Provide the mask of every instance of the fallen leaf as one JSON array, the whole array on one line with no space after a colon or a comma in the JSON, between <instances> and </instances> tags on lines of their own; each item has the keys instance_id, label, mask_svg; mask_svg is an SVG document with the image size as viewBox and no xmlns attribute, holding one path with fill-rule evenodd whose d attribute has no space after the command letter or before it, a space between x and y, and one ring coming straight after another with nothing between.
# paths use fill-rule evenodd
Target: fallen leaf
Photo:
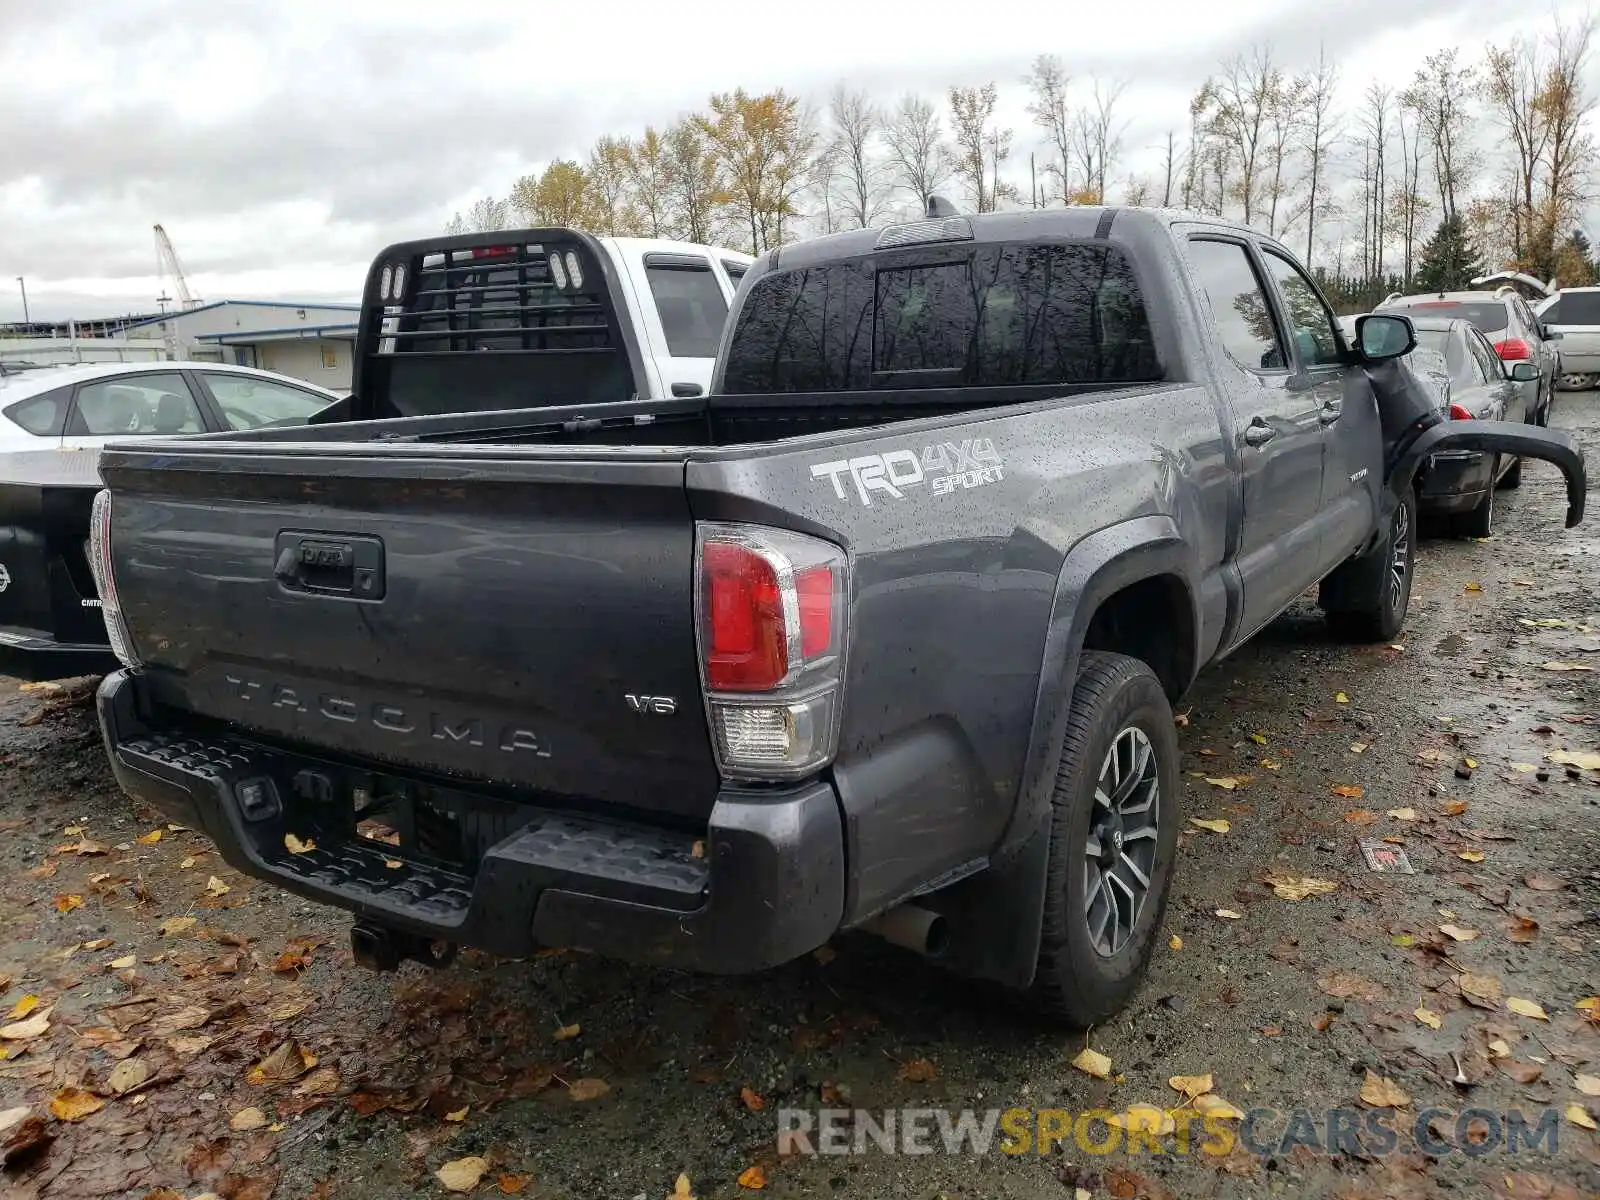
<instances>
[{"instance_id":1,"label":"fallen leaf","mask_svg":"<svg viewBox=\"0 0 1600 1200\"><path fill-rule=\"evenodd\" d=\"M125 970L134 966L137 961L137 956L131 954L111 960L107 964L112 970Z\"/></svg>"},{"instance_id":2,"label":"fallen leaf","mask_svg":"<svg viewBox=\"0 0 1600 1200\"><path fill-rule=\"evenodd\" d=\"M242 1109L231 1118L229 1124L230 1128L237 1132L247 1132L266 1127L270 1122L261 1109L252 1106Z\"/></svg>"},{"instance_id":3,"label":"fallen leaf","mask_svg":"<svg viewBox=\"0 0 1600 1200\"><path fill-rule=\"evenodd\" d=\"M1542 669L1551 672L1592 672L1593 668L1585 664L1557 661L1548 661L1542 664Z\"/></svg>"},{"instance_id":4,"label":"fallen leaf","mask_svg":"<svg viewBox=\"0 0 1600 1200\"><path fill-rule=\"evenodd\" d=\"M1282 765L1280 761L1269 758L1263 758L1259 760L1259 765L1264 769L1276 771L1281 769Z\"/></svg>"},{"instance_id":5,"label":"fallen leaf","mask_svg":"<svg viewBox=\"0 0 1600 1200\"><path fill-rule=\"evenodd\" d=\"M1215 911L1215 916L1229 920L1238 920L1242 919L1243 914L1233 910L1225 908L1220 908Z\"/></svg>"},{"instance_id":6,"label":"fallen leaf","mask_svg":"<svg viewBox=\"0 0 1600 1200\"><path fill-rule=\"evenodd\" d=\"M1511 1057L1511 1049L1508 1043L1502 1039L1497 1039L1489 1043L1488 1048L1490 1058L1497 1060Z\"/></svg>"},{"instance_id":7,"label":"fallen leaf","mask_svg":"<svg viewBox=\"0 0 1600 1200\"><path fill-rule=\"evenodd\" d=\"M766 1185L766 1177L761 1165L752 1165L744 1170L737 1178L738 1186L751 1190L763 1190Z\"/></svg>"},{"instance_id":8,"label":"fallen leaf","mask_svg":"<svg viewBox=\"0 0 1600 1200\"><path fill-rule=\"evenodd\" d=\"M1411 1098L1405 1091L1392 1081L1375 1073L1368 1069L1360 1093L1360 1100L1372 1107L1405 1107L1411 1105Z\"/></svg>"},{"instance_id":9,"label":"fallen leaf","mask_svg":"<svg viewBox=\"0 0 1600 1200\"><path fill-rule=\"evenodd\" d=\"M192 856L187 856L180 861L179 865L180 869L190 869L196 865L197 859Z\"/></svg>"},{"instance_id":10,"label":"fallen leaf","mask_svg":"<svg viewBox=\"0 0 1600 1200\"><path fill-rule=\"evenodd\" d=\"M1479 936L1479 931L1447 923L1440 926L1440 930L1453 940L1463 942L1474 940Z\"/></svg>"},{"instance_id":11,"label":"fallen leaf","mask_svg":"<svg viewBox=\"0 0 1600 1200\"><path fill-rule=\"evenodd\" d=\"M1474 582L1470 582L1464 585L1464 591L1471 593L1481 593L1482 589L1481 584Z\"/></svg>"},{"instance_id":12,"label":"fallen leaf","mask_svg":"<svg viewBox=\"0 0 1600 1200\"><path fill-rule=\"evenodd\" d=\"M50 1010L47 1008L35 1013L23 1021L0 1025L0 1039L13 1040L27 1040L41 1036L48 1031Z\"/></svg>"},{"instance_id":13,"label":"fallen leaf","mask_svg":"<svg viewBox=\"0 0 1600 1200\"><path fill-rule=\"evenodd\" d=\"M1325 1032L1329 1028L1336 1018L1336 1014L1331 1011L1324 1011L1312 1019L1310 1023L1319 1032Z\"/></svg>"},{"instance_id":14,"label":"fallen leaf","mask_svg":"<svg viewBox=\"0 0 1600 1200\"><path fill-rule=\"evenodd\" d=\"M394 870L399 869L405 864L400 860L390 859L386 859L384 865L387 869ZM502 1178L512 1178L509 1175Z\"/></svg>"},{"instance_id":15,"label":"fallen leaf","mask_svg":"<svg viewBox=\"0 0 1600 1200\"><path fill-rule=\"evenodd\" d=\"M1258 733L1250 733L1249 738L1258 745L1265 746L1269 744L1269 740L1265 735Z\"/></svg>"},{"instance_id":16,"label":"fallen leaf","mask_svg":"<svg viewBox=\"0 0 1600 1200\"><path fill-rule=\"evenodd\" d=\"M1477 864L1485 861L1486 855L1481 851L1471 850L1457 851L1457 856L1467 862Z\"/></svg>"},{"instance_id":17,"label":"fallen leaf","mask_svg":"<svg viewBox=\"0 0 1600 1200\"><path fill-rule=\"evenodd\" d=\"M57 894L54 899L54 908L61 913L68 913L82 906L84 898L80 895L68 894Z\"/></svg>"},{"instance_id":18,"label":"fallen leaf","mask_svg":"<svg viewBox=\"0 0 1600 1200\"><path fill-rule=\"evenodd\" d=\"M37 994L28 993L19 999L7 1015L6 1020L13 1021L21 1019L34 1011L40 1005L40 998Z\"/></svg>"},{"instance_id":19,"label":"fallen leaf","mask_svg":"<svg viewBox=\"0 0 1600 1200\"><path fill-rule=\"evenodd\" d=\"M1452 799L1442 806L1443 815L1452 816L1460 815L1465 812L1468 806L1465 801L1457 799Z\"/></svg>"},{"instance_id":20,"label":"fallen leaf","mask_svg":"<svg viewBox=\"0 0 1600 1200\"><path fill-rule=\"evenodd\" d=\"M105 949L113 944L113 939L109 938L99 938L82 944L82 949L94 951Z\"/></svg>"},{"instance_id":21,"label":"fallen leaf","mask_svg":"<svg viewBox=\"0 0 1600 1200\"><path fill-rule=\"evenodd\" d=\"M1265 881L1273 890L1274 894L1280 898L1291 901L1299 901L1311 896L1328 894L1337 890L1337 882L1309 877L1301 877L1269 875Z\"/></svg>"},{"instance_id":22,"label":"fallen leaf","mask_svg":"<svg viewBox=\"0 0 1600 1200\"><path fill-rule=\"evenodd\" d=\"M113 1093L120 1096L148 1081L154 1073L153 1068L142 1059L129 1058L121 1061L114 1067L107 1079L107 1085Z\"/></svg>"},{"instance_id":23,"label":"fallen leaf","mask_svg":"<svg viewBox=\"0 0 1600 1200\"><path fill-rule=\"evenodd\" d=\"M1478 761L1470 757L1465 757L1462 763L1469 769L1474 770L1479 766Z\"/></svg>"},{"instance_id":24,"label":"fallen leaf","mask_svg":"<svg viewBox=\"0 0 1600 1200\"><path fill-rule=\"evenodd\" d=\"M505 1195L514 1195L519 1194L527 1183L528 1177L519 1175L503 1174L497 1178L496 1184L501 1193Z\"/></svg>"},{"instance_id":25,"label":"fallen leaf","mask_svg":"<svg viewBox=\"0 0 1600 1200\"><path fill-rule=\"evenodd\" d=\"M1335 702L1342 705L1350 703L1348 697L1343 691L1335 693Z\"/></svg>"},{"instance_id":26,"label":"fallen leaf","mask_svg":"<svg viewBox=\"0 0 1600 1200\"><path fill-rule=\"evenodd\" d=\"M1157 1136L1164 1136L1176 1130L1176 1123L1173 1117L1156 1105L1141 1103L1129 1104L1125 1111L1105 1118L1107 1124L1125 1130L1147 1130Z\"/></svg>"},{"instance_id":27,"label":"fallen leaf","mask_svg":"<svg viewBox=\"0 0 1600 1200\"><path fill-rule=\"evenodd\" d=\"M289 1038L248 1071L246 1080L255 1085L287 1082L298 1078L317 1064L317 1057Z\"/></svg>"},{"instance_id":28,"label":"fallen leaf","mask_svg":"<svg viewBox=\"0 0 1600 1200\"><path fill-rule=\"evenodd\" d=\"M1208 1073L1203 1075L1189 1076L1174 1076L1169 1079L1170 1086L1190 1101L1211 1091L1213 1086L1213 1076Z\"/></svg>"},{"instance_id":29,"label":"fallen leaf","mask_svg":"<svg viewBox=\"0 0 1600 1200\"><path fill-rule=\"evenodd\" d=\"M1241 784L1241 779L1237 777L1229 777L1205 778L1206 783L1225 790L1236 790Z\"/></svg>"},{"instance_id":30,"label":"fallen leaf","mask_svg":"<svg viewBox=\"0 0 1600 1200\"><path fill-rule=\"evenodd\" d=\"M596 1078L581 1078L568 1085L569 1094L574 1101L583 1102L599 1098L610 1091L610 1085L603 1080Z\"/></svg>"},{"instance_id":31,"label":"fallen leaf","mask_svg":"<svg viewBox=\"0 0 1600 1200\"><path fill-rule=\"evenodd\" d=\"M1405 822L1410 822L1418 819L1418 815L1414 809L1407 807L1389 810L1387 815L1393 819Z\"/></svg>"},{"instance_id":32,"label":"fallen leaf","mask_svg":"<svg viewBox=\"0 0 1600 1200\"><path fill-rule=\"evenodd\" d=\"M703 840L696 839L693 843L691 849L691 857L702 860L705 856L705 848Z\"/></svg>"},{"instance_id":33,"label":"fallen leaf","mask_svg":"<svg viewBox=\"0 0 1600 1200\"><path fill-rule=\"evenodd\" d=\"M1088 1075L1100 1079L1109 1079L1112 1061L1109 1057L1091 1048L1086 1047L1070 1062L1072 1066Z\"/></svg>"},{"instance_id":34,"label":"fallen leaf","mask_svg":"<svg viewBox=\"0 0 1600 1200\"><path fill-rule=\"evenodd\" d=\"M487 1160L480 1156L473 1155L446 1162L434 1173L447 1191L461 1193L471 1191L477 1186L489 1167Z\"/></svg>"},{"instance_id":35,"label":"fallen leaf","mask_svg":"<svg viewBox=\"0 0 1600 1200\"><path fill-rule=\"evenodd\" d=\"M897 1072L897 1078L905 1082L922 1083L931 1082L938 1079L938 1072L935 1064L925 1058L914 1058L904 1063Z\"/></svg>"},{"instance_id":36,"label":"fallen leaf","mask_svg":"<svg viewBox=\"0 0 1600 1200\"><path fill-rule=\"evenodd\" d=\"M1528 1000L1510 996L1506 1001L1506 1007L1512 1012L1518 1015L1534 1019L1548 1021L1549 1017L1543 1008L1538 1004Z\"/></svg>"},{"instance_id":37,"label":"fallen leaf","mask_svg":"<svg viewBox=\"0 0 1600 1200\"><path fill-rule=\"evenodd\" d=\"M292 854L304 854L316 850L316 842L312 839L301 839L293 833L286 833L283 840L286 849Z\"/></svg>"},{"instance_id":38,"label":"fallen leaf","mask_svg":"<svg viewBox=\"0 0 1600 1200\"><path fill-rule=\"evenodd\" d=\"M1193 1107L1204 1115L1215 1119L1242 1120L1246 1114L1228 1101L1216 1095L1206 1094L1194 1098Z\"/></svg>"},{"instance_id":39,"label":"fallen leaf","mask_svg":"<svg viewBox=\"0 0 1600 1200\"><path fill-rule=\"evenodd\" d=\"M58 867L57 860L46 858L41 864L29 869L26 873L29 878L40 879L53 877L57 873Z\"/></svg>"},{"instance_id":40,"label":"fallen leaf","mask_svg":"<svg viewBox=\"0 0 1600 1200\"><path fill-rule=\"evenodd\" d=\"M751 1111L759 1111L765 1108L765 1100L747 1085L740 1089L740 1098L746 1108Z\"/></svg>"},{"instance_id":41,"label":"fallen leaf","mask_svg":"<svg viewBox=\"0 0 1600 1200\"><path fill-rule=\"evenodd\" d=\"M673 1192L667 1200L695 1200L692 1193L690 1180L686 1173L680 1173L675 1183Z\"/></svg>"},{"instance_id":42,"label":"fallen leaf","mask_svg":"<svg viewBox=\"0 0 1600 1200\"><path fill-rule=\"evenodd\" d=\"M1524 774L1536 772L1539 769L1537 765L1532 763L1514 761L1509 764L1510 769L1515 772Z\"/></svg>"},{"instance_id":43,"label":"fallen leaf","mask_svg":"<svg viewBox=\"0 0 1600 1200\"><path fill-rule=\"evenodd\" d=\"M1593 1117L1589 1114L1584 1106L1575 1103L1568 1106L1564 1112L1566 1119L1573 1125L1592 1131L1600 1129Z\"/></svg>"},{"instance_id":44,"label":"fallen leaf","mask_svg":"<svg viewBox=\"0 0 1600 1200\"><path fill-rule=\"evenodd\" d=\"M80 824L65 827L62 832L67 836L78 836L88 832L89 826Z\"/></svg>"},{"instance_id":45,"label":"fallen leaf","mask_svg":"<svg viewBox=\"0 0 1600 1200\"><path fill-rule=\"evenodd\" d=\"M1318 987L1327 995L1337 998L1355 997L1370 1001L1382 999L1384 995L1383 989L1375 982L1355 972L1337 970L1317 979Z\"/></svg>"},{"instance_id":46,"label":"fallen leaf","mask_svg":"<svg viewBox=\"0 0 1600 1200\"><path fill-rule=\"evenodd\" d=\"M1227 834L1230 830L1230 822L1225 819L1215 819L1195 818L1191 817L1189 820L1191 824L1200 828L1220 834Z\"/></svg>"},{"instance_id":47,"label":"fallen leaf","mask_svg":"<svg viewBox=\"0 0 1600 1200\"><path fill-rule=\"evenodd\" d=\"M1347 823L1362 825L1370 824L1376 822L1379 818L1378 814L1370 810L1358 809L1345 812L1342 818Z\"/></svg>"},{"instance_id":48,"label":"fallen leaf","mask_svg":"<svg viewBox=\"0 0 1600 1200\"><path fill-rule=\"evenodd\" d=\"M1567 885L1566 880L1562 877L1533 873L1525 877L1524 882L1526 886L1535 891L1552 892L1563 890Z\"/></svg>"},{"instance_id":49,"label":"fallen leaf","mask_svg":"<svg viewBox=\"0 0 1600 1200\"><path fill-rule=\"evenodd\" d=\"M1364 788L1358 785L1334 785L1331 789L1332 793L1343 798L1356 800L1364 797Z\"/></svg>"},{"instance_id":50,"label":"fallen leaf","mask_svg":"<svg viewBox=\"0 0 1600 1200\"><path fill-rule=\"evenodd\" d=\"M1468 973L1464 973L1456 977L1456 982L1464 998L1477 1007L1498 1008L1502 993L1499 977Z\"/></svg>"},{"instance_id":51,"label":"fallen leaf","mask_svg":"<svg viewBox=\"0 0 1600 1200\"><path fill-rule=\"evenodd\" d=\"M332 1066L324 1066L312 1071L294 1089L294 1096L317 1096L330 1095L338 1091L342 1081L337 1068ZM313 1063L316 1057L312 1056Z\"/></svg>"},{"instance_id":52,"label":"fallen leaf","mask_svg":"<svg viewBox=\"0 0 1600 1200\"><path fill-rule=\"evenodd\" d=\"M559 1026L553 1035L553 1040L559 1042L573 1039L581 1035L581 1026L578 1022L572 1024Z\"/></svg>"},{"instance_id":53,"label":"fallen leaf","mask_svg":"<svg viewBox=\"0 0 1600 1200\"><path fill-rule=\"evenodd\" d=\"M1539 1080L1542 1075L1543 1067L1536 1063L1501 1062L1501 1071L1516 1082L1523 1085L1531 1084Z\"/></svg>"},{"instance_id":54,"label":"fallen leaf","mask_svg":"<svg viewBox=\"0 0 1600 1200\"><path fill-rule=\"evenodd\" d=\"M1600 1013L1600 996L1590 996L1582 998L1575 1002L1574 1007L1579 1010L1592 1014Z\"/></svg>"},{"instance_id":55,"label":"fallen leaf","mask_svg":"<svg viewBox=\"0 0 1600 1200\"><path fill-rule=\"evenodd\" d=\"M1178 935L1174 934L1169 937L1168 944L1170 949L1174 951L1180 951L1183 947L1183 941Z\"/></svg>"},{"instance_id":56,"label":"fallen leaf","mask_svg":"<svg viewBox=\"0 0 1600 1200\"><path fill-rule=\"evenodd\" d=\"M1600 753L1586 752L1578 753L1561 750L1545 754L1545 759L1551 762L1578 767L1582 769L1600 771Z\"/></svg>"},{"instance_id":57,"label":"fallen leaf","mask_svg":"<svg viewBox=\"0 0 1600 1200\"><path fill-rule=\"evenodd\" d=\"M229 893L232 889L218 877L212 876L208 879L205 889L211 896L220 897Z\"/></svg>"},{"instance_id":58,"label":"fallen leaf","mask_svg":"<svg viewBox=\"0 0 1600 1200\"><path fill-rule=\"evenodd\" d=\"M162 936L173 936L187 931L197 923L197 918L189 916L178 916L165 919L157 927Z\"/></svg>"},{"instance_id":59,"label":"fallen leaf","mask_svg":"<svg viewBox=\"0 0 1600 1200\"><path fill-rule=\"evenodd\" d=\"M443 1119L448 1122L457 1123L461 1123L465 1121L469 1113L470 1106L465 1106L457 1110L445 1114Z\"/></svg>"},{"instance_id":60,"label":"fallen leaf","mask_svg":"<svg viewBox=\"0 0 1600 1200\"><path fill-rule=\"evenodd\" d=\"M1584 1074L1578 1074L1575 1079L1575 1084L1579 1092L1584 1095L1593 1097L1600 1096L1600 1076Z\"/></svg>"},{"instance_id":61,"label":"fallen leaf","mask_svg":"<svg viewBox=\"0 0 1600 1200\"><path fill-rule=\"evenodd\" d=\"M76 1122L104 1108L104 1101L85 1089L75 1086L67 1086L59 1091L49 1103L50 1112L59 1120L70 1122Z\"/></svg>"},{"instance_id":62,"label":"fallen leaf","mask_svg":"<svg viewBox=\"0 0 1600 1200\"><path fill-rule=\"evenodd\" d=\"M1424 1007L1419 1007L1413 1012L1417 1019L1422 1023L1435 1030L1442 1029L1442 1016Z\"/></svg>"},{"instance_id":63,"label":"fallen leaf","mask_svg":"<svg viewBox=\"0 0 1600 1200\"><path fill-rule=\"evenodd\" d=\"M1359 755L1363 753L1368 748L1369 744L1364 742L1356 742L1351 744L1350 749L1351 753Z\"/></svg>"}]
</instances>

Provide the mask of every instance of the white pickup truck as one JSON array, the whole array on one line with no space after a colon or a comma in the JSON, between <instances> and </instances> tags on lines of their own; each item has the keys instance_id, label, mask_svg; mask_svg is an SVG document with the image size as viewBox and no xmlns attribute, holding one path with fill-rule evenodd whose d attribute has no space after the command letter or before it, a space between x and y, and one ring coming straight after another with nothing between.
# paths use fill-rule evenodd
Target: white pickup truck
<instances>
[{"instance_id":1,"label":"white pickup truck","mask_svg":"<svg viewBox=\"0 0 1600 1200\"><path fill-rule=\"evenodd\" d=\"M484 247L481 234L394 245L377 255L367 280L362 303L377 320L362 320L351 398L318 415L316 422L464 413L651 399L690 398L706 393L730 302L753 257L737 251L678 241L597 236L569 229L506 230L504 243Z\"/></svg>"}]
</instances>

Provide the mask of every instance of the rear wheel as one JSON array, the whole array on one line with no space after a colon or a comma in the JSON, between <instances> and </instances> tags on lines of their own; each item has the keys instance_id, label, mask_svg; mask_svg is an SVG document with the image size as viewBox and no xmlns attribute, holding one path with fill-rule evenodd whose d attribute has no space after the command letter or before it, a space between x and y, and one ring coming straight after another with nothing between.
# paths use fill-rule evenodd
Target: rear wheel
<instances>
[{"instance_id":1,"label":"rear wheel","mask_svg":"<svg viewBox=\"0 0 1600 1200\"><path fill-rule=\"evenodd\" d=\"M1416 493L1408 489L1392 516L1387 536L1366 554L1342 565L1322 583L1318 598L1335 633L1346 640L1369 642L1391 641L1403 625L1409 605L1415 557Z\"/></svg>"},{"instance_id":2,"label":"rear wheel","mask_svg":"<svg viewBox=\"0 0 1600 1200\"><path fill-rule=\"evenodd\" d=\"M1522 480L1523 460L1519 457L1500 479L1497 486L1509 490L1518 488Z\"/></svg>"},{"instance_id":3,"label":"rear wheel","mask_svg":"<svg viewBox=\"0 0 1600 1200\"><path fill-rule=\"evenodd\" d=\"M1127 656L1091 651L1083 655L1054 788L1045 902L1039 959L1029 999L1038 1010L1078 1026L1097 1024L1124 1007L1147 970L1168 897L1180 817L1178 751L1172 710L1161 684L1146 663Z\"/></svg>"}]
</instances>

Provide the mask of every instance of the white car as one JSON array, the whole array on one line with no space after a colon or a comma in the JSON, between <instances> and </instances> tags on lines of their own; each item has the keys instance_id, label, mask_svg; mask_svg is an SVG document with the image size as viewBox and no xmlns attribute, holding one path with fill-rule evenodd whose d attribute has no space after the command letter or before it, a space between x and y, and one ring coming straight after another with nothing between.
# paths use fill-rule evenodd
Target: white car
<instances>
[{"instance_id":1,"label":"white car","mask_svg":"<svg viewBox=\"0 0 1600 1200\"><path fill-rule=\"evenodd\" d=\"M214 432L301 424L318 411L341 398L341 394L294 378L252 368L200 362L166 362L158 363L105 363L41 368L0 376L0 454L56 448L96 449L112 438Z\"/></svg>"},{"instance_id":2,"label":"white car","mask_svg":"<svg viewBox=\"0 0 1600 1200\"><path fill-rule=\"evenodd\" d=\"M1561 289L1537 305L1536 311L1549 336L1555 340L1559 356L1559 381L1562 388L1572 390L1593 388L1600 380L1600 287L1575 287Z\"/></svg>"}]
</instances>

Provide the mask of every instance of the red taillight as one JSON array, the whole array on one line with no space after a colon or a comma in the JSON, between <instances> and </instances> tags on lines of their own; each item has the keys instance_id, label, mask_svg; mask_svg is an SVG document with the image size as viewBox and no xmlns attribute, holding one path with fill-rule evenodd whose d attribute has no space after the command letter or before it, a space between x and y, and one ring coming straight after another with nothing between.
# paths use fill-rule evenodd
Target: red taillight
<instances>
[{"instance_id":1,"label":"red taillight","mask_svg":"<svg viewBox=\"0 0 1600 1200\"><path fill-rule=\"evenodd\" d=\"M498 258L514 256L517 251L516 245L501 245L503 246L482 247L472 248L471 255L472 259Z\"/></svg>"},{"instance_id":2,"label":"red taillight","mask_svg":"<svg viewBox=\"0 0 1600 1200\"><path fill-rule=\"evenodd\" d=\"M1472 413L1459 403L1450 403L1448 413L1449 418L1453 420L1468 420L1475 419Z\"/></svg>"},{"instance_id":3,"label":"red taillight","mask_svg":"<svg viewBox=\"0 0 1600 1200\"><path fill-rule=\"evenodd\" d=\"M834 575L830 566L820 565L796 572L795 580L800 628L801 653L803 658L810 659L827 651L832 641L832 614L834 599Z\"/></svg>"},{"instance_id":4,"label":"red taillight","mask_svg":"<svg viewBox=\"0 0 1600 1200\"><path fill-rule=\"evenodd\" d=\"M1505 361L1518 361L1531 359L1532 355L1529 345L1523 339L1509 338L1494 344L1501 359Z\"/></svg>"},{"instance_id":5,"label":"red taillight","mask_svg":"<svg viewBox=\"0 0 1600 1200\"><path fill-rule=\"evenodd\" d=\"M706 685L714 691L763 691L777 686L788 673L788 636L776 567L755 549L736 543L711 541L703 546L701 569L707 609L705 663Z\"/></svg>"}]
</instances>

